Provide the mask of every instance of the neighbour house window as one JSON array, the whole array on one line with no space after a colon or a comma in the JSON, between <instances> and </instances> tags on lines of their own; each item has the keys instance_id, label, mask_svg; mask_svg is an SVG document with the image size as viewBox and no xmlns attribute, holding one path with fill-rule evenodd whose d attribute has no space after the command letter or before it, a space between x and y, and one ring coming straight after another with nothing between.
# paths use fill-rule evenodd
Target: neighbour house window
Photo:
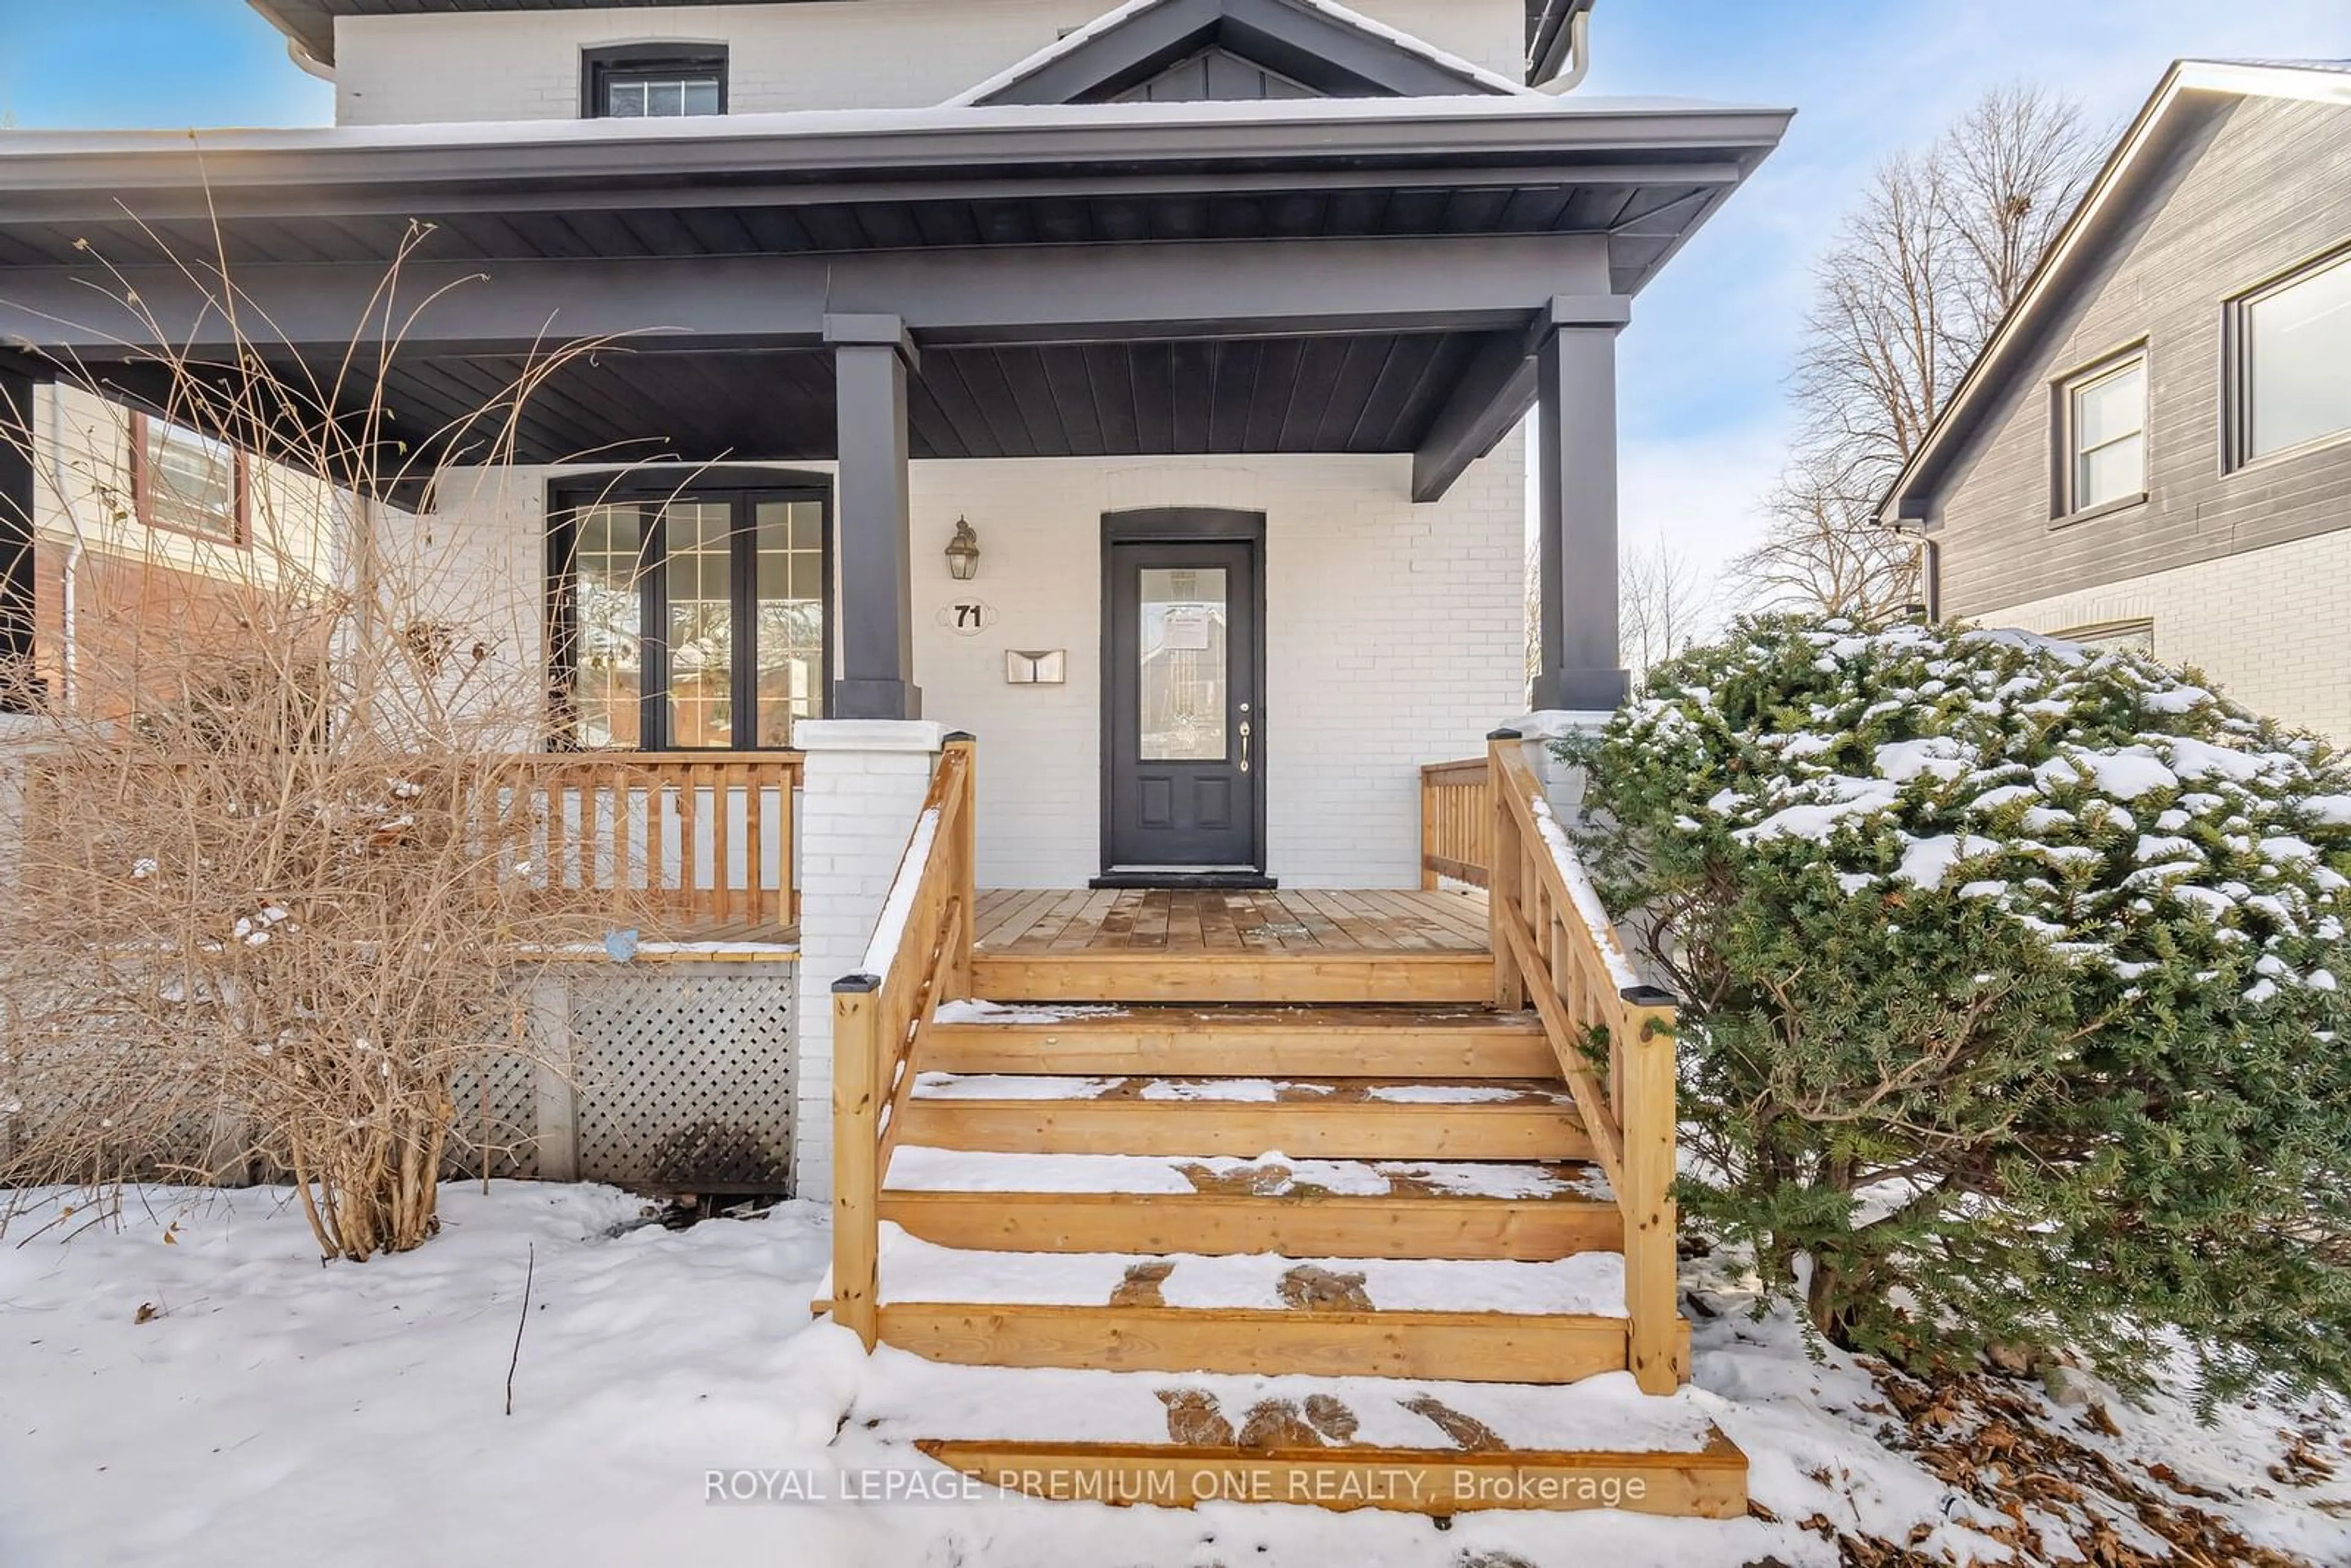
<instances>
[{"instance_id":1,"label":"neighbour house window","mask_svg":"<svg viewBox=\"0 0 2351 1568\"><path fill-rule=\"evenodd\" d=\"M721 115L726 111L727 53L724 46L626 45L582 51L582 117L589 118L643 119Z\"/></svg>"},{"instance_id":2,"label":"neighbour house window","mask_svg":"<svg viewBox=\"0 0 2351 1568\"><path fill-rule=\"evenodd\" d=\"M131 468L135 511L141 524L232 544L244 545L249 539L249 466L246 455L229 444L160 419L133 413L130 424Z\"/></svg>"},{"instance_id":3,"label":"neighbour house window","mask_svg":"<svg viewBox=\"0 0 2351 1568\"><path fill-rule=\"evenodd\" d=\"M2351 252L2345 251L2232 302L2231 336L2236 350L2231 368L2232 450L2238 462L2246 461L2351 431Z\"/></svg>"},{"instance_id":4,"label":"neighbour house window","mask_svg":"<svg viewBox=\"0 0 2351 1568\"><path fill-rule=\"evenodd\" d=\"M826 672L828 502L820 493L735 491L664 496L658 499L558 498L550 542L558 682L574 742L584 748L752 749L789 747L797 719L821 716Z\"/></svg>"},{"instance_id":5,"label":"neighbour house window","mask_svg":"<svg viewBox=\"0 0 2351 1568\"><path fill-rule=\"evenodd\" d=\"M2078 374L2063 384L2061 401L2064 465L2057 512L2062 517L2137 498L2147 491L2147 367L2143 350Z\"/></svg>"}]
</instances>

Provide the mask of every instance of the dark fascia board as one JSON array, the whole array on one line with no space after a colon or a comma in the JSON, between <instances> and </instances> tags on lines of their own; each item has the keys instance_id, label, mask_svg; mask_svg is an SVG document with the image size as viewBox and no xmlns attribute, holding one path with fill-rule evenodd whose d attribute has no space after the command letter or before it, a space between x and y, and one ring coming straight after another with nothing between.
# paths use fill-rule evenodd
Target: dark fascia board
<instances>
[{"instance_id":1,"label":"dark fascia board","mask_svg":"<svg viewBox=\"0 0 2351 1568\"><path fill-rule=\"evenodd\" d=\"M2171 151L2199 124L2227 105L2247 96L2294 97L2351 105L2351 78L2336 62L2235 62L2185 59L2174 62L2115 146L2077 207L1878 506L1876 518L1884 526L1933 523L1935 497L1954 464L1998 412L2014 378L2031 360L2048 324L2058 318L2075 281L2095 262L2101 243L2131 219Z\"/></svg>"},{"instance_id":2,"label":"dark fascia board","mask_svg":"<svg viewBox=\"0 0 2351 1568\"><path fill-rule=\"evenodd\" d=\"M1486 79L1301 0L1163 0L1037 57L1032 68L1020 70L973 95L972 102L984 105L1043 105L1104 101L1204 48L1218 46L1325 95L1338 97L1493 95L1501 90Z\"/></svg>"},{"instance_id":3,"label":"dark fascia board","mask_svg":"<svg viewBox=\"0 0 2351 1568\"><path fill-rule=\"evenodd\" d=\"M423 212L436 198L558 195L592 210L599 193L665 187L716 201L738 184L822 181L848 201L864 185L889 183L901 198L926 191L952 198L965 183L1084 174L1105 193L1176 172L1243 165L1251 170L1523 167L1533 179L1548 166L1634 163L1668 183L1679 167L1731 168L1743 179L1779 142L1792 111L1726 106L1638 103L1568 110L1540 99L1447 99L1440 108L1397 99L1392 113L1366 113L1367 104L1304 99L1253 105L1251 115L1186 116L1195 105L744 116L645 129L651 122L601 120L450 128L449 136L346 129L187 133L69 132L0 138L0 213L16 222L97 221L128 212L166 217L176 202L227 213L282 208L290 191L312 210L346 214Z\"/></svg>"}]
</instances>

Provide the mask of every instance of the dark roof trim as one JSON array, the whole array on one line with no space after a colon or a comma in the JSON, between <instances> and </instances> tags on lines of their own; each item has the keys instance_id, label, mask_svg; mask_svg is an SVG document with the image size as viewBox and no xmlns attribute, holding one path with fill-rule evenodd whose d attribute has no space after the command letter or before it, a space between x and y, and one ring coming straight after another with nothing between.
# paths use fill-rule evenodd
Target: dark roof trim
<instances>
[{"instance_id":1,"label":"dark roof trim","mask_svg":"<svg viewBox=\"0 0 2351 1568\"><path fill-rule=\"evenodd\" d=\"M1325 96L1353 98L1395 96L1509 95L1517 85L1318 0L1135 0L986 82L957 101L981 105L1062 104L1108 101L1203 49L1219 47Z\"/></svg>"},{"instance_id":2,"label":"dark roof trim","mask_svg":"<svg viewBox=\"0 0 2351 1568\"><path fill-rule=\"evenodd\" d=\"M2175 62L2133 120L2035 272L1879 505L1877 520L1886 525L1931 523L1934 497L1952 464L1996 412L2000 395L2030 358L2043 330L2095 256L2100 244L2131 215L2143 191L2158 169L2162 153L2214 106L2248 96L2300 99L2351 107L2351 76L2339 62L2240 62L2187 59Z\"/></svg>"}]
</instances>

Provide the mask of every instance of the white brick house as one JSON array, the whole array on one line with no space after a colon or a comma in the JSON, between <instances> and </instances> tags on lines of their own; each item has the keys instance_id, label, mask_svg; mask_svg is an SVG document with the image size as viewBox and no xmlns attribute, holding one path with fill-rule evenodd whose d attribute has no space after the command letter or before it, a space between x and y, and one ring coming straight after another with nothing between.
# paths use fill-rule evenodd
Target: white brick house
<instances>
[{"instance_id":1,"label":"white brick house","mask_svg":"<svg viewBox=\"0 0 2351 1568\"><path fill-rule=\"evenodd\" d=\"M1625 690L1615 642L1614 342L1637 292L1777 141L1784 112L1579 98L1585 0L801 0L716 5L252 0L338 92L333 130L204 133L197 153L106 133L0 142L1 400L30 408L69 361L137 387L138 333L95 305L68 230L128 254L188 223L204 191L288 354L323 363L350 335L367 276L412 217L434 225L410 268L421 288L462 281L386 386L415 431L444 420L457 382L496 382L547 335L622 339L536 402L513 465L473 467L455 438L380 509L388 538L432 538L446 562L441 596L519 687L557 690L574 744L704 757L789 756L800 775L796 821L727 872L797 922L799 1026L794 1163L804 1191L826 1184L829 985L862 956L943 733L978 737L977 881L984 889L1185 886L1384 891L1422 883L1420 768L1478 752L1489 729L1526 709L1529 444L1541 446L1539 707L1605 708ZM218 324L149 256L127 271L165 328L201 344ZM687 671L664 630L686 613L730 615L726 671ZM582 594L630 595L647 641L617 653L581 630ZM693 577L674 536L721 516L726 588ZM963 521L977 535L977 575L954 577L944 550ZM1010 654L1042 655L1048 679L1013 682ZM787 647L770 609L821 627ZM0 465L0 522L26 482ZM1138 614L1168 659L1123 640ZM1146 718L1152 681L1181 717Z\"/></svg>"}]
</instances>

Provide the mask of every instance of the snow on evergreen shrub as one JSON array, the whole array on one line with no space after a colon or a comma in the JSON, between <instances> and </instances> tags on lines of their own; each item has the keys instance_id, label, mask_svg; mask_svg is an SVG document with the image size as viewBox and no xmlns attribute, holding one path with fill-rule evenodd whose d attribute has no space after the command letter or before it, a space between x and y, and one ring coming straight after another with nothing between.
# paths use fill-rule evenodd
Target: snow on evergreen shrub
<instances>
[{"instance_id":1,"label":"snow on evergreen shrub","mask_svg":"<svg viewBox=\"0 0 2351 1568\"><path fill-rule=\"evenodd\" d=\"M2321 741L2280 731L2138 653L2091 651L2025 633L1771 618L1662 665L1601 736L1564 747L1592 770L1583 842L1614 908L1631 910L1648 956L1683 995L1687 1135L1701 1173L1686 1185L1686 1210L1729 1239L1753 1243L1760 1264L1835 1343L1923 1366L1969 1362L1988 1344L2069 1345L2126 1380L2178 1330L2197 1346L2206 1389L2224 1394L2266 1375L2351 1387L2351 1071L2342 1039L2351 965L2351 770Z\"/></svg>"}]
</instances>

